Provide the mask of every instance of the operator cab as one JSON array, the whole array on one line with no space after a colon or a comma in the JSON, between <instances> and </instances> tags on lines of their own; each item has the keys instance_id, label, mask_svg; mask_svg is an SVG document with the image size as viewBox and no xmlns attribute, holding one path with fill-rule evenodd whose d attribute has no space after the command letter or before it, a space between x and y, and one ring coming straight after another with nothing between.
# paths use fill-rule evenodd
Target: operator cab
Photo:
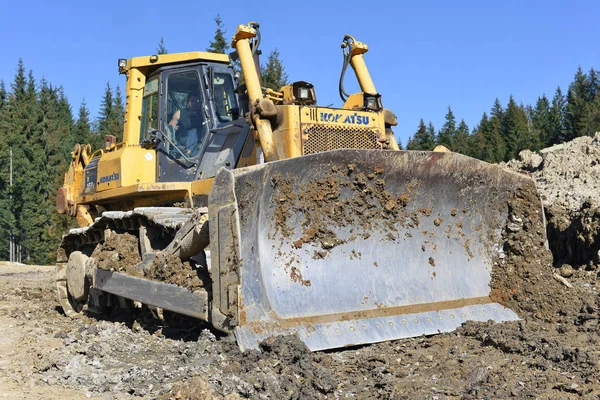
<instances>
[{"instance_id":1,"label":"operator cab","mask_svg":"<svg viewBox=\"0 0 600 400\"><path fill-rule=\"evenodd\" d=\"M219 168L235 168L248 137L249 129L240 114L238 96L235 92L235 81L232 67L224 64L200 62L186 65L164 66L148 77L144 89L142 105L142 118L140 126L140 144L156 147L158 158L157 169L157 180L161 182L198 180L213 177Z\"/></svg>"}]
</instances>

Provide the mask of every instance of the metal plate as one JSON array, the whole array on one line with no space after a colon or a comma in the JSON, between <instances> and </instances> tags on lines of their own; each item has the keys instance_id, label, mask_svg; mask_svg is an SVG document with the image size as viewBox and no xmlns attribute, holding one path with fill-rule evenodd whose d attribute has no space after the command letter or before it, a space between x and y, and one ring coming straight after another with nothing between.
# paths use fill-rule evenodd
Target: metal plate
<instances>
[{"instance_id":1,"label":"metal plate","mask_svg":"<svg viewBox=\"0 0 600 400\"><path fill-rule=\"evenodd\" d=\"M233 313L238 324L237 333L243 347L253 348L266 336L298 331L312 350L372 342L454 329L458 325L438 318L436 313L471 313L479 307L500 309L489 297L492 271L503 245L501 233L508 219L508 203L519 187L534 186L530 177L455 153L360 150L338 150L232 171L223 170L216 176L210 200L213 290L222 294L215 304L223 314ZM511 310L487 313L495 322L518 318ZM402 319L433 320L410 329L402 327ZM372 326L394 324L395 328L380 332ZM328 332L326 340L321 333L318 340L312 332ZM363 325L370 329L359 335L358 327ZM237 282L236 298L232 301L232 289Z\"/></svg>"},{"instance_id":2,"label":"metal plate","mask_svg":"<svg viewBox=\"0 0 600 400\"><path fill-rule=\"evenodd\" d=\"M96 269L94 283L94 287L105 292L109 293L146 304L200 319L207 320L207 306L208 304L206 292L193 293L187 289L171 284L156 282L119 273L100 269Z\"/></svg>"}]
</instances>

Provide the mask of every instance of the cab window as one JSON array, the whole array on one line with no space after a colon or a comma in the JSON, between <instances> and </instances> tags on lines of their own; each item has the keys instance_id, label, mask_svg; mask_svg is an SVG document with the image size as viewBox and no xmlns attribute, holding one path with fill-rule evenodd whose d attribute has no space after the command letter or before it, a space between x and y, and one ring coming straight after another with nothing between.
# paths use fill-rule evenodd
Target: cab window
<instances>
[{"instance_id":1,"label":"cab window","mask_svg":"<svg viewBox=\"0 0 600 400\"><path fill-rule=\"evenodd\" d=\"M233 80L230 74L215 72L213 81L215 105L216 107L216 111L219 122L229 122L233 120L233 116L232 109L238 108L236 97L234 91L234 85Z\"/></svg>"},{"instance_id":2,"label":"cab window","mask_svg":"<svg viewBox=\"0 0 600 400\"><path fill-rule=\"evenodd\" d=\"M180 151L174 149L168 153L175 158L180 158L182 153L188 158L197 156L203 144L206 134L206 120L204 116L204 103L198 73L194 70L190 71L180 72L170 74L167 79L167 99L166 116L167 126L166 133L170 143L166 146L176 146Z\"/></svg>"},{"instance_id":3,"label":"cab window","mask_svg":"<svg viewBox=\"0 0 600 400\"><path fill-rule=\"evenodd\" d=\"M140 140L144 140L147 136L149 128L158 129L158 94L159 82L157 77L148 81L145 86L144 89L142 105L142 117L140 129Z\"/></svg>"}]
</instances>

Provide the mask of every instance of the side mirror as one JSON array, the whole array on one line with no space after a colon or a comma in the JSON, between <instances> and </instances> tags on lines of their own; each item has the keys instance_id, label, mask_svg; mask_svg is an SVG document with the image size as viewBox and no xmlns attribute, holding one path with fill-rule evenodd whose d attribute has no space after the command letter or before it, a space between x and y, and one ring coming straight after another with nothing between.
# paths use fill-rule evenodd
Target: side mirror
<instances>
[{"instance_id":1,"label":"side mirror","mask_svg":"<svg viewBox=\"0 0 600 400\"><path fill-rule=\"evenodd\" d=\"M142 140L140 144L143 148L148 149L153 149L157 147L157 143L159 142L158 134L162 133L158 130L154 128L150 127L147 132L147 137Z\"/></svg>"}]
</instances>

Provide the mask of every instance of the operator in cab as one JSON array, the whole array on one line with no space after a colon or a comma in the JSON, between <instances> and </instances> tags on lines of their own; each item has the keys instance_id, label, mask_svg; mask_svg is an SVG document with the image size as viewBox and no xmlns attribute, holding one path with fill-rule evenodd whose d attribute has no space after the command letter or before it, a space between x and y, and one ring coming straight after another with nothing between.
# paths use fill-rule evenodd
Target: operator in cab
<instances>
[{"instance_id":1,"label":"operator in cab","mask_svg":"<svg viewBox=\"0 0 600 400\"><path fill-rule=\"evenodd\" d=\"M168 126L172 126L176 132L178 146L187 156L194 157L198 154L199 149L205 134L202 113L202 103L198 91L193 91L188 94L186 103L188 109L181 109L176 111L170 121Z\"/></svg>"}]
</instances>

